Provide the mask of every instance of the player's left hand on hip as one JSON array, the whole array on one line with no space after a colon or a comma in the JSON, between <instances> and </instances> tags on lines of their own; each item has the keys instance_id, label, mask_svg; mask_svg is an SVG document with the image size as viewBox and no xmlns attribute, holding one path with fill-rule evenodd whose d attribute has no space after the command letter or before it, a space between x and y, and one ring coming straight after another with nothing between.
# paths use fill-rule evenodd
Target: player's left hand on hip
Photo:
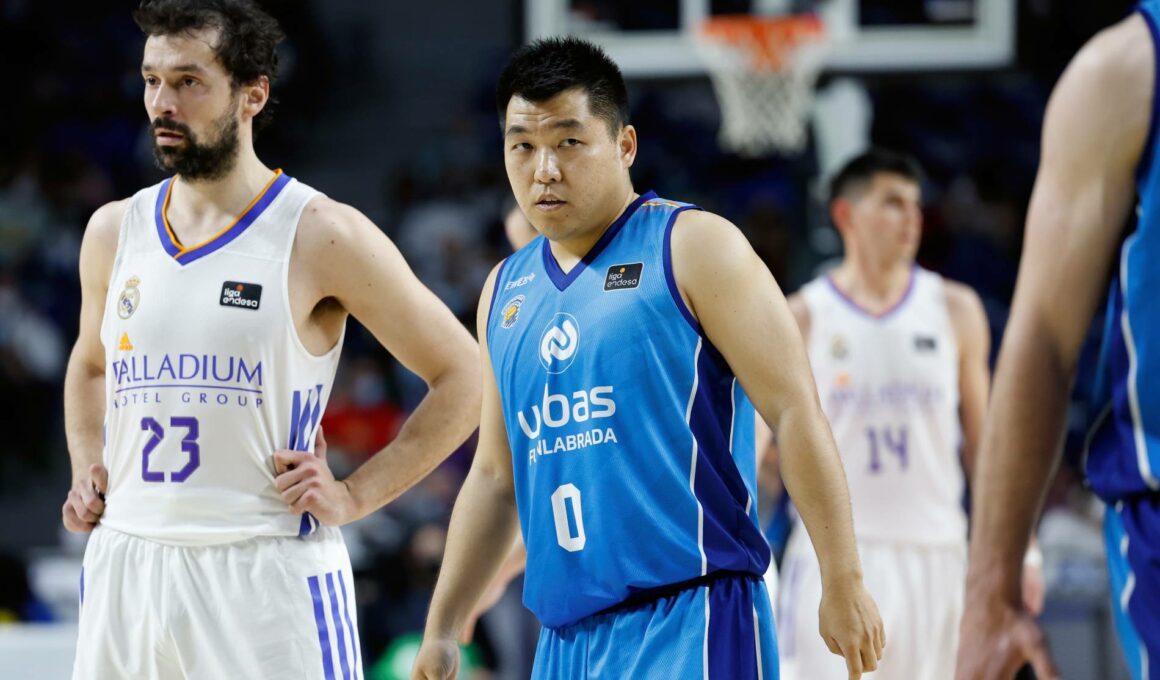
<instances>
[{"instance_id":1,"label":"player's left hand on hip","mask_svg":"<svg viewBox=\"0 0 1160 680\"><path fill-rule=\"evenodd\" d=\"M275 485L284 501L295 514L311 513L319 522L332 526L338 526L352 520L354 513L354 502L347 483L335 479L326 461L326 443L320 428L316 441L316 447L313 452L282 449L275 451L274 456L276 478Z\"/></svg>"},{"instance_id":2,"label":"player's left hand on hip","mask_svg":"<svg viewBox=\"0 0 1160 680\"><path fill-rule=\"evenodd\" d=\"M840 584L824 587L819 613L819 631L831 652L845 658L851 680L859 679L862 674L876 670L885 646L885 632L877 606L858 578Z\"/></svg>"}]
</instances>

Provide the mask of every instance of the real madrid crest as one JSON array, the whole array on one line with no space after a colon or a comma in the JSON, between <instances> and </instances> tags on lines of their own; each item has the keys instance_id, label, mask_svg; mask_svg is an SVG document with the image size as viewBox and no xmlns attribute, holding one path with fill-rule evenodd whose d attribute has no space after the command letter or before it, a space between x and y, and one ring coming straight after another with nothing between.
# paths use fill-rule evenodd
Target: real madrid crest
<instances>
[{"instance_id":1,"label":"real madrid crest","mask_svg":"<svg viewBox=\"0 0 1160 680\"><path fill-rule=\"evenodd\" d=\"M138 288L140 282L139 277L133 276L126 281L125 287L120 294L117 305L117 310L118 316L122 319L128 319L138 308L140 301L140 292Z\"/></svg>"},{"instance_id":2,"label":"real madrid crest","mask_svg":"<svg viewBox=\"0 0 1160 680\"><path fill-rule=\"evenodd\" d=\"M831 353L834 359L843 359L848 356L849 350L845 337L838 335L833 338L831 345Z\"/></svg>"}]
</instances>

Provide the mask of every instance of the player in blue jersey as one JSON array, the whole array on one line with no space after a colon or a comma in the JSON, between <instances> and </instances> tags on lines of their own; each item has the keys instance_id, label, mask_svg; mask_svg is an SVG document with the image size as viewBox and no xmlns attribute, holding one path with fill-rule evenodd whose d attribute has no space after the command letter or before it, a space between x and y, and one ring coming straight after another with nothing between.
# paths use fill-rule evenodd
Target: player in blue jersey
<instances>
[{"instance_id":1,"label":"player in blue jersey","mask_svg":"<svg viewBox=\"0 0 1160 680\"><path fill-rule=\"evenodd\" d=\"M1105 528L1113 606L1118 633L1134 678L1143 680L1160 657L1160 468L1160 310L1155 300L1160 274L1160 215L1155 202L1160 198L1160 167L1156 162L1156 60L1160 1L1146 0L1133 15L1094 37L1074 58L1052 94L1044 123L1042 157L1028 215L1024 251L1011 315L998 362L992 399L977 464L966 602L962 624L957 676L964 680L1007 678L1025 661L1031 662L1039 678L1059 678L1038 627L1021 604L1019 566L1059 455L1069 391L1081 347L1108 280L1112 277L1097 394L1101 398L1085 464L1089 485L1107 504ZM1135 232L1125 238L1124 227L1135 209L1138 217Z\"/></svg>"},{"instance_id":2,"label":"player in blue jersey","mask_svg":"<svg viewBox=\"0 0 1160 680\"><path fill-rule=\"evenodd\" d=\"M637 148L636 130L627 123L627 94L620 71L601 50L583 41L573 38L538 41L516 52L499 80L497 95L508 176L520 206L541 235L502 263L490 276L479 306L478 327L483 349L484 401L477 456L453 513L445 559L413 678L453 678L457 665L456 638L520 529L527 553L524 600L543 625L532 676L536 678L776 678L777 670L772 614L761 577L771 556L757 523L753 405L781 436L784 478L817 548L824 580L820 632L831 650L845 658L852 678L875 669L885 640L876 606L863 586L843 471L822 412L799 333L777 284L738 230L720 217L634 189L629 174Z\"/></svg>"}]
</instances>

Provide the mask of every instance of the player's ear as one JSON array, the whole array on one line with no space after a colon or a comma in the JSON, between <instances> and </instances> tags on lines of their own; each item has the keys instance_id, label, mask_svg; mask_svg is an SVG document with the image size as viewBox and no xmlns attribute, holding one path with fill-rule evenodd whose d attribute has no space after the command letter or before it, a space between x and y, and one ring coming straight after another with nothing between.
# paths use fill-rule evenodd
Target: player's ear
<instances>
[{"instance_id":1,"label":"player's ear","mask_svg":"<svg viewBox=\"0 0 1160 680\"><path fill-rule=\"evenodd\" d=\"M617 137L618 151L623 167L626 169L631 167L634 161L637 150L637 137L635 129L632 125L623 125Z\"/></svg>"},{"instance_id":2,"label":"player's ear","mask_svg":"<svg viewBox=\"0 0 1160 680\"><path fill-rule=\"evenodd\" d=\"M839 196L832 201L830 205L830 215L832 223L839 232L843 232L849 221L852 209L852 205L848 199Z\"/></svg>"},{"instance_id":3,"label":"player's ear","mask_svg":"<svg viewBox=\"0 0 1160 680\"><path fill-rule=\"evenodd\" d=\"M252 120L264 107L269 99L270 85L268 77L264 75L251 82L243 85L239 88L241 92L241 101L243 120Z\"/></svg>"}]
</instances>

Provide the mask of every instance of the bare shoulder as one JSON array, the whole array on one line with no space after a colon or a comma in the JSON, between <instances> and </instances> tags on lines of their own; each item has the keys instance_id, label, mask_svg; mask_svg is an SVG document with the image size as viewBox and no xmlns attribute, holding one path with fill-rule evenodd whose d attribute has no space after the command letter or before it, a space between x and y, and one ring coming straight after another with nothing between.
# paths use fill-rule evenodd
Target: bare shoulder
<instances>
[{"instance_id":1,"label":"bare shoulder","mask_svg":"<svg viewBox=\"0 0 1160 680\"><path fill-rule=\"evenodd\" d=\"M944 278L944 294L948 310L952 316L978 312L982 313L983 309L981 299L973 288L961 283Z\"/></svg>"},{"instance_id":2,"label":"bare shoulder","mask_svg":"<svg viewBox=\"0 0 1160 680\"><path fill-rule=\"evenodd\" d=\"M975 345L981 344L984 348L989 347L990 331L985 311L980 296L970 287L958 282L944 279L944 295L951 324L962 345L970 344Z\"/></svg>"},{"instance_id":3,"label":"bare shoulder","mask_svg":"<svg viewBox=\"0 0 1160 680\"><path fill-rule=\"evenodd\" d=\"M95 211L89 220L83 235L80 258L82 277L87 273L91 273L98 280L106 280L111 273L120 234L120 230L131 200L127 198L107 203Z\"/></svg>"},{"instance_id":4,"label":"bare shoulder","mask_svg":"<svg viewBox=\"0 0 1160 680\"><path fill-rule=\"evenodd\" d=\"M352 206L324 196L317 196L308 202L301 215L296 240L296 245L307 247L330 245L344 246L370 235L383 233L363 213Z\"/></svg>"},{"instance_id":5,"label":"bare shoulder","mask_svg":"<svg viewBox=\"0 0 1160 680\"><path fill-rule=\"evenodd\" d=\"M674 247L679 243L705 246L703 245L716 244L726 247L740 243L747 245L747 241L742 233L733 223L721 216L704 210L685 210L678 215L674 224L672 236Z\"/></svg>"},{"instance_id":6,"label":"bare shoulder","mask_svg":"<svg viewBox=\"0 0 1160 680\"><path fill-rule=\"evenodd\" d=\"M90 218L86 228L84 237L86 241L94 241L102 247L109 246L114 250L119 237L119 233L131 200L127 198L104 204L94 212Z\"/></svg>"},{"instance_id":7,"label":"bare shoulder","mask_svg":"<svg viewBox=\"0 0 1160 680\"><path fill-rule=\"evenodd\" d=\"M1155 64L1153 40L1147 22L1139 12L1134 12L1123 20L1102 30L1089 40L1076 54L1060 82L1063 85L1081 83L1085 89L1095 92L1115 93L1121 97L1133 93L1117 91L1126 83L1134 83L1140 86L1148 85L1140 95L1150 93Z\"/></svg>"},{"instance_id":8,"label":"bare shoulder","mask_svg":"<svg viewBox=\"0 0 1160 680\"><path fill-rule=\"evenodd\" d=\"M1151 63L1154 53L1154 49L1151 33L1146 20L1140 12L1133 12L1129 16L1096 34L1077 55L1076 63L1089 67L1101 69L1107 72L1120 72L1128 76L1139 76L1142 60Z\"/></svg>"},{"instance_id":9,"label":"bare shoulder","mask_svg":"<svg viewBox=\"0 0 1160 680\"><path fill-rule=\"evenodd\" d=\"M716 270L742 265L756 256L747 239L735 225L725 218L710 212L698 210L686 210L678 215L672 229L671 244L674 266L687 271Z\"/></svg>"},{"instance_id":10,"label":"bare shoulder","mask_svg":"<svg viewBox=\"0 0 1160 680\"><path fill-rule=\"evenodd\" d=\"M311 200L303 210L295 238L292 257L296 270L310 275L324 293L334 294L333 288L344 281L348 282L372 275L396 275L402 264L402 258L397 249L384 232L359 210L349 205L324 196L318 196Z\"/></svg>"},{"instance_id":11,"label":"bare shoulder","mask_svg":"<svg viewBox=\"0 0 1160 680\"><path fill-rule=\"evenodd\" d=\"M1100 168L1106 164L1089 161L1104 159L1122 160L1125 168L1134 166L1150 126L1155 75L1155 50L1149 27L1141 14L1137 12L1094 36L1074 57L1055 88L1049 103L1044 130L1045 138L1044 161L1050 163L1055 155L1071 153L1086 158L1085 167ZM1070 171L1082 176L1083 171Z\"/></svg>"}]
</instances>

